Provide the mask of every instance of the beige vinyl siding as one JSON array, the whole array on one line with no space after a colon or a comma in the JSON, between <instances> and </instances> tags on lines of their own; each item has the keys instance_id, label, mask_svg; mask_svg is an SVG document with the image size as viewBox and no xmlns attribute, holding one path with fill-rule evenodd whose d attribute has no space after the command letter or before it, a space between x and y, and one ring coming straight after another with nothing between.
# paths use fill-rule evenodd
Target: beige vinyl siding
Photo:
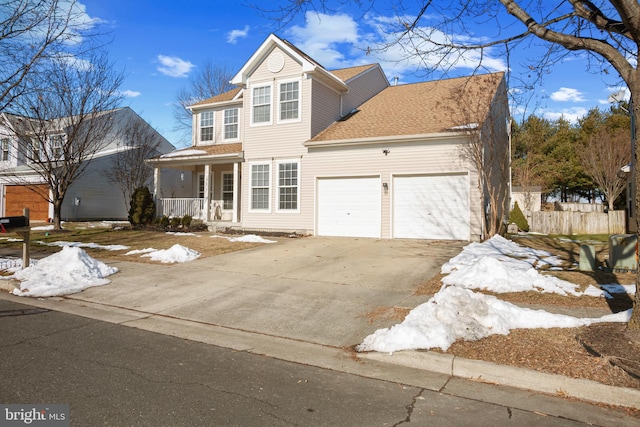
<instances>
[{"instance_id":1,"label":"beige vinyl siding","mask_svg":"<svg viewBox=\"0 0 640 427\"><path fill-rule=\"evenodd\" d=\"M241 185L241 201L242 223L243 228L310 231L313 220L313 188L309 189L304 185L305 173L302 157L307 153L303 143L310 138L311 120L311 79L303 78L301 65L276 47L269 55L279 52L285 57L283 69L275 74L268 69L269 56L259 65L251 76L241 120L244 124L242 141L245 154ZM294 212L279 212L277 208L278 198L278 164L282 161L299 162L298 175L299 184L298 201L298 210ZM255 163L269 163L271 177L269 199L270 208L268 212L258 212L250 210L251 192L251 165ZM279 83L299 78L300 120L278 123L278 114ZM264 84L271 84L271 124L251 125L251 89Z\"/></svg>"},{"instance_id":2,"label":"beige vinyl siding","mask_svg":"<svg viewBox=\"0 0 640 427\"><path fill-rule=\"evenodd\" d=\"M256 69L250 72L250 84L252 85L258 81L267 81L273 79L274 77L281 78L286 78L290 77L301 76L302 72L301 64L295 60L284 51L277 47L275 47L256 68ZM273 73L269 68L269 58L275 54L279 54L283 56L284 60L284 66L279 72Z\"/></svg>"},{"instance_id":3,"label":"beige vinyl siding","mask_svg":"<svg viewBox=\"0 0 640 427\"><path fill-rule=\"evenodd\" d=\"M459 155L461 139L445 141L436 141L420 143L409 143L391 142L385 145L379 144L364 146L337 148L310 148L309 153L305 158L304 170L305 188L311 185L315 187L315 180L320 177L339 177L380 176L382 182L388 182L389 191L382 191L382 238L392 238L391 226L392 222L391 211L393 192L392 184L393 176L412 174L451 174L470 173L471 237L481 234L481 209L477 202L480 197L477 186L477 173L466 165ZM384 156L383 149L391 150L388 155Z\"/></svg>"},{"instance_id":4,"label":"beige vinyl siding","mask_svg":"<svg viewBox=\"0 0 640 427\"><path fill-rule=\"evenodd\" d=\"M341 117L341 96L339 93L317 80L312 80L311 86L311 91L312 103L310 108L311 112L311 132L310 137L314 136L337 120Z\"/></svg>"},{"instance_id":5,"label":"beige vinyl siding","mask_svg":"<svg viewBox=\"0 0 640 427\"><path fill-rule=\"evenodd\" d=\"M246 161L243 165L242 194L242 227L249 229L258 229L292 231L299 231L307 233L311 233L313 229L314 196L313 177L308 176L305 164L302 158L277 157L277 158L252 161ZM278 211L278 165L283 162L298 162L298 178L299 182L298 193L298 210L294 212L288 212ZM256 163L269 164L270 168L270 175L269 212L258 212L250 210L251 194L251 166Z\"/></svg>"},{"instance_id":6,"label":"beige vinyl siding","mask_svg":"<svg viewBox=\"0 0 640 427\"><path fill-rule=\"evenodd\" d=\"M345 115L387 87L388 85L386 77L380 73L378 67L374 67L366 72L351 79L347 83L349 87L348 93L344 96L342 110L342 115Z\"/></svg>"}]
</instances>

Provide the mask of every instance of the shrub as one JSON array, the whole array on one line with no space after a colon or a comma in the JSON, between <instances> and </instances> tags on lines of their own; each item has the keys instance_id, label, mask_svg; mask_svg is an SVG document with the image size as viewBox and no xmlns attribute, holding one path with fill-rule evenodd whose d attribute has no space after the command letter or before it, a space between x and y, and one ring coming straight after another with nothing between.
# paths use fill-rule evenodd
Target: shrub
<instances>
[{"instance_id":1,"label":"shrub","mask_svg":"<svg viewBox=\"0 0 640 427\"><path fill-rule=\"evenodd\" d=\"M171 217L170 220L170 224L171 228L178 228L181 224L182 221L180 217Z\"/></svg>"},{"instance_id":2,"label":"shrub","mask_svg":"<svg viewBox=\"0 0 640 427\"><path fill-rule=\"evenodd\" d=\"M152 195L147 187L139 187L133 193L130 205L129 216L129 220L133 226L151 224L154 220L156 208Z\"/></svg>"},{"instance_id":3,"label":"shrub","mask_svg":"<svg viewBox=\"0 0 640 427\"><path fill-rule=\"evenodd\" d=\"M514 223L518 226L519 230L526 232L530 231L529 230L529 225L527 220L523 213L519 207L517 202L515 202L513 210L510 213L509 219L509 223Z\"/></svg>"},{"instance_id":4,"label":"shrub","mask_svg":"<svg viewBox=\"0 0 640 427\"><path fill-rule=\"evenodd\" d=\"M162 228L166 228L168 227L170 222L169 218L165 215L163 215L163 216L157 219L157 224Z\"/></svg>"},{"instance_id":5,"label":"shrub","mask_svg":"<svg viewBox=\"0 0 640 427\"><path fill-rule=\"evenodd\" d=\"M192 216L188 215L185 215L182 219L182 223L183 227L188 228L190 227L192 220Z\"/></svg>"}]
</instances>

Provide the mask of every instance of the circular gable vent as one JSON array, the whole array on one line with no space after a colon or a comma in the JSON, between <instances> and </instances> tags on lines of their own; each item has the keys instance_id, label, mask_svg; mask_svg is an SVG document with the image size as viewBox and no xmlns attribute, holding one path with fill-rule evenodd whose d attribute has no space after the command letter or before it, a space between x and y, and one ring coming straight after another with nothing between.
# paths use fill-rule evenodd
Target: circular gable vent
<instances>
[{"instance_id":1,"label":"circular gable vent","mask_svg":"<svg viewBox=\"0 0 640 427\"><path fill-rule=\"evenodd\" d=\"M276 73L280 71L281 71L284 66L284 58L282 54L278 52L276 52L271 55L268 62L268 67L271 72Z\"/></svg>"}]
</instances>

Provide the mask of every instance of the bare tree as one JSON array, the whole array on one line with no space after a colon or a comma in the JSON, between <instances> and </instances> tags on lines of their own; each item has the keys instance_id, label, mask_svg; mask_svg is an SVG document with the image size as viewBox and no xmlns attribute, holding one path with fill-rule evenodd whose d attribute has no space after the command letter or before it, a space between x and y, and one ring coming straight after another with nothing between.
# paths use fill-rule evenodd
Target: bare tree
<instances>
[{"instance_id":1,"label":"bare tree","mask_svg":"<svg viewBox=\"0 0 640 427\"><path fill-rule=\"evenodd\" d=\"M509 142L509 117L507 91L501 74L492 74L461 80L462 84L453 91L453 99L441 106L450 110L449 114L457 124L452 130L464 132L468 140L461 145L460 156L474 167L478 177L477 185L482 199L480 204L484 207L483 218L483 237L488 238L502 231L504 217L508 214L510 161Z\"/></svg>"},{"instance_id":2,"label":"bare tree","mask_svg":"<svg viewBox=\"0 0 640 427\"><path fill-rule=\"evenodd\" d=\"M174 130L183 132L185 139L190 140L192 125L192 114L187 107L194 104L230 90L234 87L230 82L234 74L224 67L208 62L201 71L192 76L187 87L182 89L177 93L173 111L176 125Z\"/></svg>"},{"instance_id":3,"label":"bare tree","mask_svg":"<svg viewBox=\"0 0 640 427\"><path fill-rule=\"evenodd\" d=\"M107 180L117 186L121 191L128 211L132 195L137 188L147 185L152 178L153 170L144 160L160 154L158 149L163 139L158 132L137 116L130 116L120 129L116 137L118 141L117 153L112 160L111 167L103 171Z\"/></svg>"},{"instance_id":4,"label":"bare tree","mask_svg":"<svg viewBox=\"0 0 640 427\"><path fill-rule=\"evenodd\" d=\"M629 163L631 159L631 155L628 143L629 136L628 131L620 129L615 130L601 129L594 134L590 136L584 150L578 153L581 162L585 171L594 181L598 186L604 195L608 203L609 210L613 210L613 205L618 196L622 194L626 187L626 179L620 172L621 168Z\"/></svg>"},{"instance_id":5,"label":"bare tree","mask_svg":"<svg viewBox=\"0 0 640 427\"><path fill-rule=\"evenodd\" d=\"M35 87L23 83L27 78L43 71L46 62L57 55L65 46L79 43L82 39L87 37L86 30L92 25L76 0L5 0L0 3L0 110L4 110L9 105L18 97Z\"/></svg>"},{"instance_id":6,"label":"bare tree","mask_svg":"<svg viewBox=\"0 0 640 427\"><path fill-rule=\"evenodd\" d=\"M60 229L61 209L67 191L74 181L82 175L94 157L111 142L109 135L114 117L114 111L121 99L118 89L124 76L113 70L106 54L91 49L85 57L63 56L50 60L47 65L47 72L39 73L36 79L30 79L28 90L13 103L11 124L17 140L14 152L16 167L5 168L2 172L6 179L14 184L26 186L53 205L54 214L53 221L55 229ZM34 185L35 181L46 184L47 189Z\"/></svg>"},{"instance_id":7,"label":"bare tree","mask_svg":"<svg viewBox=\"0 0 640 427\"><path fill-rule=\"evenodd\" d=\"M635 0L569 0L565 2L532 1L524 3L516 0L482 1L453 0L442 2L424 0L418 2L357 0L369 6L384 4L396 15L396 25L381 46L362 46L364 50L382 51L395 47L401 49L407 59L418 59L425 68L446 71L469 60L468 53L474 53L473 62L477 63L477 70L485 66L486 54L492 49L502 49L508 61L512 48L521 48L534 40L543 41L548 48L545 53L531 64L529 74L541 76L562 57L576 52L586 54L595 70L610 74L613 69L626 84L633 100L640 100L640 70L638 59L640 40L640 3ZM271 7L281 22L290 20L293 15L310 10L326 10L330 2L326 0L284 0ZM636 341L640 341L640 285L640 269L638 269L634 308L626 330ZM633 178L637 230L640 230L640 175L634 166ZM640 102L634 102L632 113L635 123L640 123ZM470 30L472 25L480 25L491 34L476 35ZM634 160L640 159L640 144L635 145ZM638 141L640 126L635 126L633 140ZM347 0L336 0L343 5Z\"/></svg>"}]
</instances>

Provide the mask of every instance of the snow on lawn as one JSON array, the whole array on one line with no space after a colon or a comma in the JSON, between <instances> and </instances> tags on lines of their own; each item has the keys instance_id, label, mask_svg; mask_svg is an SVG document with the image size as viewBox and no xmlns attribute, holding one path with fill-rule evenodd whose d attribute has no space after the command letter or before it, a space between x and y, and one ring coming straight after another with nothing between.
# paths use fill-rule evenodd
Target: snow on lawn
<instances>
[{"instance_id":1,"label":"snow on lawn","mask_svg":"<svg viewBox=\"0 0 640 427\"><path fill-rule=\"evenodd\" d=\"M48 297L66 295L76 293L90 287L99 286L111 283L106 277L119 271L118 270L90 257L83 249L77 247L65 246L61 251L38 261L30 261L30 266L24 269L18 270L11 276L4 278L14 278L21 281L19 289L14 289L12 293L19 296Z\"/></svg>"},{"instance_id":2,"label":"snow on lawn","mask_svg":"<svg viewBox=\"0 0 640 427\"><path fill-rule=\"evenodd\" d=\"M249 235L245 235L238 237L230 237L216 235L210 237L214 238L224 238L232 242L258 243L276 243L276 241L265 239L260 236L251 234Z\"/></svg>"},{"instance_id":3,"label":"snow on lawn","mask_svg":"<svg viewBox=\"0 0 640 427\"><path fill-rule=\"evenodd\" d=\"M165 263L185 262L197 259L202 255L198 252L178 244L174 244L171 248L164 250L154 250L142 255L142 257L148 257L155 261L159 261Z\"/></svg>"},{"instance_id":4,"label":"snow on lawn","mask_svg":"<svg viewBox=\"0 0 640 427\"><path fill-rule=\"evenodd\" d=\"M631 310L596 318L579 318L519 307L492 296L474 292L470 289L481 289L498 293L527 291L550 292L583 296L611 297L611 293L635 293L635 285L602 285L602 289L591 286L583 293L577 292L577 285L538 272L535 268L543 263L557 265L559 260L547 252L525 248L498 235L482 243L472 243L466 246L461 253L442 266L442 274L449 274L443 278L443 287L431 299L412 310L400 324L378 330L369 336L357 347L357 351L368 351L393 352L403 350L440 348L445 352L453 342L459 339L470 341L477 340L493 334L508 334L510 330L520 328L532 328L575 327L600 322L627 322L631 315Z\"/></svg>"},{"instance_id":5,"label":"snow on lawn","mask_svg":"<svg viewBox=\"0 0 640 427\"><path fill-rule=\"evenodd\" d=\"M51 242L37 241L36 243L47 246L72 247L99 249L114 251L124 250L129 249L129 246L119 245L103 245L95 243L89 243L66 241L59 241Z\"/></svg>"}]
</instances>

